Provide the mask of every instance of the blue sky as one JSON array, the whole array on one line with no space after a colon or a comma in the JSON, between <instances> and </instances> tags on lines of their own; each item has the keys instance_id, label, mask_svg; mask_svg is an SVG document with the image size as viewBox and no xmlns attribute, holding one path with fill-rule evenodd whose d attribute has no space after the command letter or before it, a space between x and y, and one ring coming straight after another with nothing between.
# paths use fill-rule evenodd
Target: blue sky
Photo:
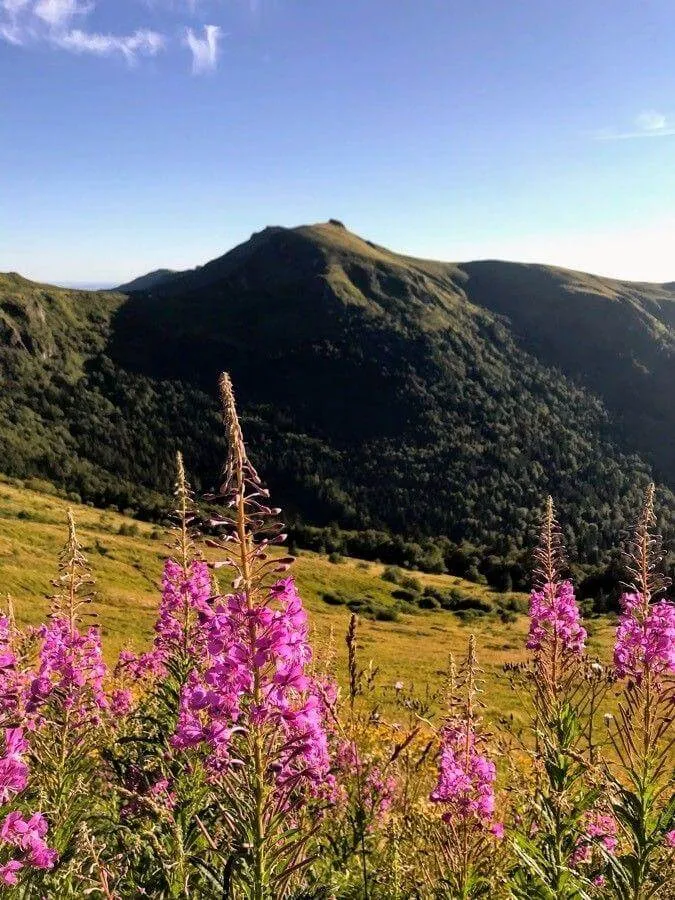
<instances>
[{"instance_id":1,"label":"blue sky","mask_svg":"<svg viewBox=\"0 0 675 900\"><path fill-rule=\"evenodd\" d=\"M61 282L117 282L159 266L186 267L214 258L268 224L294 225L337 217L358 233L400 251L449 260L492 257L553 263L637 280L675 280L675 4L670 0L189 0L0 0L0 270L16 270L31 278Z\"/></svg>"}]
</instances>

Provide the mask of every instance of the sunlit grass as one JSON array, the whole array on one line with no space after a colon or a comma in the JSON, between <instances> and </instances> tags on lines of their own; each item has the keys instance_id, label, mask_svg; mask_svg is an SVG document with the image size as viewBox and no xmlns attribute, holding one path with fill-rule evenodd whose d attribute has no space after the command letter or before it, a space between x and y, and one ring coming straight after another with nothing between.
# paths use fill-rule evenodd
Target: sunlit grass
<instances>
[{"instance_id":1,"label":"sunlit grass","mask_svg":"<svg viewBox=\"0 0 675 900\"><path fill-rule=\"evenodd\" d=\"M339 594L347 600L369 600L379 607L397 608L398 622L362 620L358 631L362 665L371 660L380 673L379 681L386 689L398 681L422 694L428 686L437 688L444 677L450 652L458 657L464 653L470 632L477 636L479 658L485 673L485 700L488 716L506 714L514 708L514 697L502 673L503 664L523 659L527 620L523 615L508 624L491 615L464 622L448 611L399 611L406 606L391 595L398 587L382 579L383 565L347 559L336 564L315 553L301 552L293 570L307 606L319 657L332 642L339 670L346 659L344 638L351 611L345 606L331 606L322 598L325 593ZM159 579L166 554L166 534L149 525L112 512L74 504L77 528L96 577L96 601L93 607L102 629L105 654L112 659L124 644L141 650L150 641L158 598ZM39 624L47 611L50 582L55 575L57 554L65 539L68 501L2 482L0 486L0 576L3 594L12 594L20 623ZM457 587L465 594L485 598L495 596L489 588L451 576L414 573L422 583L445 589ZM611 623L604 618L591 622L591 651L606 659L612 635Z\"/></svg>"}]
</instances>

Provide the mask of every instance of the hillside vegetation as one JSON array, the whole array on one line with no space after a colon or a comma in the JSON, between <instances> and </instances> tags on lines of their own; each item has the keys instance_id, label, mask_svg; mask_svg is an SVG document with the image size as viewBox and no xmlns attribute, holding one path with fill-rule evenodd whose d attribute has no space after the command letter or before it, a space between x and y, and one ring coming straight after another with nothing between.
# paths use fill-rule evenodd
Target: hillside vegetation
<instances>
[{"instance_id":1,"label":"hillside vegetation","mask_svg":"<svg viewBox=\"0 0 675 900\"><path fill-rule=\"evenodd\" d=\"M302 552L293 568L321 655L331 646L342 666L346 656L344 638L352 608L361 613L360 643L364 657L373 659L389 689L398 679L421 692L441 687L449 652L461 657L470 632L475 632L486 664L488 710L493 716L513 707L515 698L499 678L503 664L523 659L527 619L522 614L499 618L498 609L526 609L526 596L498 593L455 577L406 571L407 578L418 581L420 590L430 586L443 595L453 591L463 598L464 613L422 609L401 598L402 586L382 578L385 566L346 558L334 563L319 554ZM67 508L73 508L80 537L96 578L94 611L101 626L105 656L111 661L126 644L139 651L149 646L158 605L160 573L168 552L166 531L115 513L73 504L58 496L0 481L0 578L3 594L13 598L20 623L36 625L45 617L58 554L65 540ZM606 658L614 629L608 619L595 619L592 650Z\"/></svg>"},{"instance_id":2,"label":"hillside vegetation","mask_svg":"<svg viewBox=\"0 0 675 900\"><path fill-rule=\"evenodd\" d=\"M491 262L452 265L403 257L357 237L335 222L292 229L268 228L219 259L187 273L153 273L151 289L126 294L64 291L5 276L0 277L2 410L0 468L14 477L41 476L67 488L75 497L157 518L165 505L175 451L182 449L198 490L211 487L226 452L214 397L216 374L226 367L236 382L251 450L294 527L295 539L306 546L489 580L497 586L525 588L531 530L543 496L552 492L558 500L572 559L596 568L605 564L645 485L653 476L660 484L663 530L672 535L675 417L669 390L674 368L675 291L673 287L622 283L552 268Z\"/></svg>"}]
</instances>

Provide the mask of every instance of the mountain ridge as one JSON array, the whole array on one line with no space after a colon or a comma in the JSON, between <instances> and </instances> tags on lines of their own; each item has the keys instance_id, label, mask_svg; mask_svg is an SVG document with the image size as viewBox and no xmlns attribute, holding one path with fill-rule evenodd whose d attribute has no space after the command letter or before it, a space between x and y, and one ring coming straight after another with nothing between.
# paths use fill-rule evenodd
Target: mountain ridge
<instances>
[{"instance_id":1,"label":"mountain ridge","mask_svg":"<svg viewBox=\"0 0 675 900\"><path fill-rule=\"evenodd\" d=\"M437 269L441 268L460 269L466 266L493 264L543 270L571 277L580 277L585 280L591 279L601 284L631 286L650 289L661 288L675 294L675 281L665 282L639 281L600 275L554 264L526 263L494 257L489 257L466 261L436 260L393 251L368 239L360 237L335 219L324 222L290 227L270 225L265 227L234 247L204 264L188 270L160 269L145 274L115 289L119 290L139 279L165 273L169 275L183 275L192 273L222 259L259 238L275 234L294 233L307 237L311 241L322 244L327 248L352 252L360 248L362 255L381 254L384 260Z\"/></svg>"},{"instance_id":2,"label":"mountain ridge","mask_svg":"<svg viewBox=\"0 0 675 900\"><path fill-rule=\"evenodd\" d=\"M155 280L146 290L89 294L0 279L0 349L7 419L0 433L5 470L11 475L41 474L67 486L88 500L151 511L171 489L171 454L182 447L198 488L212 485L225 452L215 395L216 375L226 368L234 379L253 455L297 526L378 531L429 545L438 538L471 543L503 559L516 558L543 494L553 492L567 509L571 544L590 562L603 558L630 516L641 486L656 477L669 504L675 482L675 420L666 389L674 373L675 288L617 281L551 267L501 262L448 263L402 256L357 236L335 222L291 229L267 227L222 256L198 268ZM20 325L32 341L14 346L8 336ZM46 360L38 350L50 346Z\"/></svg>"}]
</instances>

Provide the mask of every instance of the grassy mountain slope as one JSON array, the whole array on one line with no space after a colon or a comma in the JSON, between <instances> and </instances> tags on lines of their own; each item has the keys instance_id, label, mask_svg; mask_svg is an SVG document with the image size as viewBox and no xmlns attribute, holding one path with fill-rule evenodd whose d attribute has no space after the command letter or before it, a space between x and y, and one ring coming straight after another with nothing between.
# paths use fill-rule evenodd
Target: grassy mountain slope
<instances>
[{"instance_id":1,"label":"grassy mountain slope","mask_svg":"<svg viewBox=\"0 0 675 900\"><path fill-rule=\"evenodd\" d=\"M573 554L597 563L630 516L639 488L656 472L670 518L675 477L675 414L664 389L673 370L675 292L667 286L630 285L555 269L490 262L456 265L406 258L357 237L335 223L294 229L268 228L217 260L130 296L51 291L66 312L77 307L87 348L45 310L45 327L35 309L45 307L44 287L25 285L35 312L23 329L37 341L3 341L0 362L14 419L0 429L5 471L22 476L37 472L98 503L150 509L170 486L173 452L181 446L199 488L212 484L225 451L213 392L218 372L228 368L235 380L252 454L292 520L343 528L389 531L425 543L427 537L470 541L502 559L519 554L542 496L552 491L562 503ZM19 327L14 281L0 281L0 304L8 335ZM427 555L452 555L452 548L439 542Z\"/></svg>"},{"instance_id":2,"label":"grassy mountain slope","mask_svg":"<svg viewBox=\"0 0 675 900\"><path fill-rule=\"evenodd\" d=\"M361 620L359 633L364 665L372 657L389 689L398 679L423 691L425 684L439 688L449 651L459 656L465 651L469 633L475 632L487 677L486 699L490 713L496 715L513 708L514 698L500 676L502 664L522 659L527 619L523 616L505 624L492 615L466 622L445 611L400 612L397 622ZM150 526L110 512L77 505L73 506L79 534L97 582L93 609L102 628L104 652L110 662L126 643L141 651L149 647L159 595L158 585L166 552L164 533ZM12 595L20 623L38 625L48 610L47 596L52 592L51 581L56 575L57 553L65 541L67 502L60 498L0 480L0 575L4 593ZM350 614L345 605L329 605L323 598L325 593L338 594L349 600L368 599L389 610L407 606L395 598L397 586L382 579L382 566L346 559L336 565L316 553L302 553L293 569L309 613L316 646L325 646L332 631L339 665L345 664L344 637ZM448 576L413 573L422 583L442 590L457 589L470 598L494 600L496 595L485 588ZM592 650L607 659L613 629L608 619L598 619L592 621Z\"/></svg>"}]
</instances>

